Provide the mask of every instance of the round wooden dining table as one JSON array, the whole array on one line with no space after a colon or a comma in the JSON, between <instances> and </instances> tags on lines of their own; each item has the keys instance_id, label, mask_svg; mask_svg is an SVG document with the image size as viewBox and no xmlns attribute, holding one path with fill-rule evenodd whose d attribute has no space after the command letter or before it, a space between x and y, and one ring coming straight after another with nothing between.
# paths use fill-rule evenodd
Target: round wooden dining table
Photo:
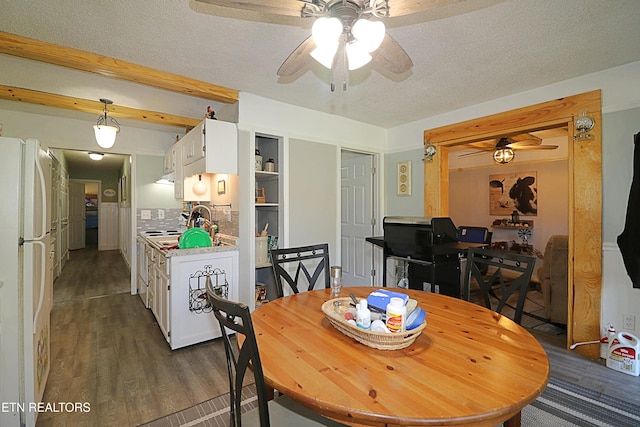
<instances>
[{"instance_id":1,"label":"round wooden dining table","mask_svg":"<svg viewBox=\"0 0 640 427\"><path fill-rule=\"evenodd\" d=\"M252 316L266 384L317 412L350 425L394 426L399 425L432 426L495 426L503 422L510 426L520 425L520 410L537 398L545 388L549 377L549 362L543 347L528 331L508 318L473 303L438 294L406 289L393 289L410 295L426 313L427 326L410 347L397 350L378 350L360 343L333 327L321 310L322 304L330 298L330 289L323 289L291 295L264 304L253 312ZM342 290L343 298L351 291L358 299L367 297L374 287L349 287Z\"/></svg>"}]
</instances>

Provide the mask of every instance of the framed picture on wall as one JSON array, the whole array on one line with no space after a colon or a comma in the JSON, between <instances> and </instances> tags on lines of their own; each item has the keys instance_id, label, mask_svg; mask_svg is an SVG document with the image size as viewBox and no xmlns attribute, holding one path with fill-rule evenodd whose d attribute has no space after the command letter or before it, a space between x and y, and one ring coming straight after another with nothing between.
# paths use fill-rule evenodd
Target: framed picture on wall
<instances>
[{"instance_id":1,"label":"framed picture on wall","mask_svg":"<svg viewBox=\"0 0 640 427\"><path fill-rule=\"evenodd\" d=\"M489 197L490 215L511 215L515 209L520 215L537 216L537 203L538 193L537 172L520 172L504 174L489 175Z\"/></svg>"},{"instance_id":2,"label":"framed picture on wall","mask_svg":"<svg viewBox=\"0 0 640 427\"><path fill-rule=\"evenodd\" d=\"M402 196L411 196L411 160L397 163L397 195Z\"/></svg>"}]
</instances>

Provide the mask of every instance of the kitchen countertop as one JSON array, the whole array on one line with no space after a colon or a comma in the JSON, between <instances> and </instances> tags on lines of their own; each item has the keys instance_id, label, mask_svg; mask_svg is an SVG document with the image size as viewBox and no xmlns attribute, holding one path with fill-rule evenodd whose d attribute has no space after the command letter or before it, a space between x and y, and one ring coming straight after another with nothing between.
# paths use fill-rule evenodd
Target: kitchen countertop
<instances>
[{"instance_id":1,"label":"kitchen countertop","mask_svg":"<svg viewBox=\"0 0 640 427\"><path fill-rule=\"evenodd\" d=\"M200 248L191 248L187 249L171 248L172 246L177 245L180 235L173 233L163 233L150 235L146 232L141 232L137 235L143 239L156 249L166 257L194 255L206 253L233 251L238 250L237 237L218 233L215 237L221 239L224 244L217 246L206 247Z\"/></svg>"}]
</instances>

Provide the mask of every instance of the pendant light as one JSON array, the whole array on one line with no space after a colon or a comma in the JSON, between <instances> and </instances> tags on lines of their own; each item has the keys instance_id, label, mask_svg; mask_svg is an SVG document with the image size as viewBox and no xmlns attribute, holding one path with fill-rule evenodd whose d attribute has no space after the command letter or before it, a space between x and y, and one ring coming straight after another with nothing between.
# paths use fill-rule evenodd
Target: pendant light
<instances>
[{"instance_id":1,"label":"pendant light","mask_svg":"<svg viewBox=\"0 0 640 427\"><path fill-rule=\"evenodd\" d=\"M99 117L95 126L93 126L97 143L101 147L105 149L112 148L115 142L116 135L120 130L120 124L112 117L107 116L108 112L107 105L113 104L113 101L101 98L100 100L104 105L104 115Z\"/></svg>"},{"instance_id":2,"label":"pendant light","mask_svg":"<svg viewBox=\"0 0 640 427\"><path fill-rule=\"evenodd\" d=\"M198 181L192 185L192 192L198 196L203 196L205 195L207 191L207 187L205 183L203 182L202 181L202 175L198 175Z\"/></svg>"}]
</instances>

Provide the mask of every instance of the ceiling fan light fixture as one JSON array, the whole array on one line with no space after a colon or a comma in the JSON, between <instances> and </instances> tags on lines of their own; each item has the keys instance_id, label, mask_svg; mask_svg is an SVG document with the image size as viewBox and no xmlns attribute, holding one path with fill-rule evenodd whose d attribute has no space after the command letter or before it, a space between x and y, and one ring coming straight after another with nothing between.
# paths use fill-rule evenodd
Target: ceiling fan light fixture
<instances>
[{"instance_id":1,"label":"ceiling fan light fixture","mask_svg":"<svg viewBox=\"0 0 640 427\"><path fill-rule=\"evenodd\" d=\"M507 147L503 147L505 148L500 148L495 151L493 155L494 161L499 164L506 164L512 161L515 157L515 153L512 148Z\"/></svg>"},{"instance_id":2,"label":"ceiling fan light fixture","mask_svg":"<svg viewBox=\"0 0 640 427\"><path fill-rule=\"evenodd\" d=\"M334 59L339 46L338 41L333 44L329 44L319 45L312 51L310 55L318 62L326 68L331 69L333 65Z\"/></svg>"},{"instance_id":3,"label":"ceiling fan light fixture","mask_svg":"<svg viewBox=\"0 0 640 427\"><path fill-rule=\"evenodd\" d=\"M349 71L360 68L368 63L372 60L372 56L367 52L359 47L358 41L347 45L345 46L346 51L348 66Z\"/></svg>"},{"instance_id":4,"label":"ceiling fan light fixture","mask_svg":"<svg viewBox=\"0 0 640 427\"><path fill-rule=\"evenodd\" d=\"M343 31L343 26L341 21L333 16L332 18L326 17L319 17L314 23L312 27L312 37L315 44L319 47L326 45L338 44L339 38Z\"/></svg>"},{"instance_id":5,"label":"ceiling fan light fixture","mask_svg":"<svg viewBox=\"0 0 640 427\"><path fill-rule=\"evenodd\" d=\"M108 118L108 109L106 105L113 104L113 101L106 99L99 99L104 105L104 115L99 117L96 124L93 127L97 144L104 149L109 149L115 144L116 135L120 130L120 124L112 117Z\"/></svg>"},{"instance_id":6,"label":"ceiling fan light fixture","mask_svg":"<svg viewBox=\"0 0 640 427\"><path fill-rule=\"evenodd\" d=\"M353 26L351 33L357 41L356 43L360 45L362 50L368 53L373 52L379 48L385 36L386 29L384 23L381 21L371 21L367 19L358 19Z\"/></svg>"}]
</instances>

